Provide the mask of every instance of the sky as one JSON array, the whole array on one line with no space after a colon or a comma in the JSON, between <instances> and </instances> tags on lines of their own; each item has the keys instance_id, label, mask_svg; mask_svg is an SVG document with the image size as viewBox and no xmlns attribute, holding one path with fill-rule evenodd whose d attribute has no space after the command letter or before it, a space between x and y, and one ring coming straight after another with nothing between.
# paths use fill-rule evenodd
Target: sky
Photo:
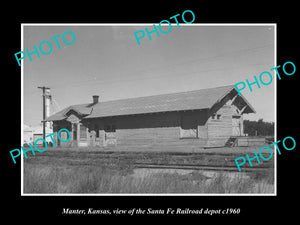
<instances>
[{"instance_id":1,"label":"sky","mask_svg":"<svg viewBox=\"0 0 300 225\"><path fill-rule=\"evenodd\" d=\"M274 79L277 75L269 70L275 66L274 61L274 25L242 25L235 26L192 24L181 24L179 29L175 23L169 33L165 34L160 32L159 38L156 33L151 33L152 41L146 36L140 40L139 46L133 33L147 27L149 31L153 30L153 24L136 24L118 25L110 24L93 26L89 25L33 25L25 24L23 28L23 51L27 48L29 52L34 51L34 45L38 47L41 42L48 41L52 44L52 52L47 55L40 54L40 58L35 54L31 55L32 61L27 56L22 60L23 74L23 102L24 124L32 126L38 125L42 119L42 92L37 86L46 86L51 88L52 101L51 108L51 114L71 105L92 102L92 95L99 95L99 101L105 101L195 90L236 84L247 79L251 82L264 71L270 71ZM265 121L275 121L274 114L274 91L275 85L274 80L269 86L261 85L260 89L254 85L251 93L248 87L241 92L256 111L256 114L245 114L244 119L257 120L261 118ZM62 35L67 31L71 31L75 34L76 40L72 45L66 45L62 39ZM49 38L60 35L57 39L62 49L58 49L57 44ZM71 34L66 34L64 39L68 42L72 42L73 38ZM44 52L49 51L49 46L43 43L42 48ZM166 32L169 27L162 27Z\"/></svg>"}]
</instances>

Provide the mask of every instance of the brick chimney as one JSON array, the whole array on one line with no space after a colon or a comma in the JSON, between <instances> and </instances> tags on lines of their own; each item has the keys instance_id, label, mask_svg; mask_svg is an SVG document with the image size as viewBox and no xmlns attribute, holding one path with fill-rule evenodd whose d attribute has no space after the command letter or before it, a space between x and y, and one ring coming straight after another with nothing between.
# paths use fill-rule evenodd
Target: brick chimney
<instances>
[{"instance_id":1,"label":"brick chimney","mask_svg":"<svg viewBox=\"0 0 300 225\"><path fill-rule=\"evenodd\" d=\"M96 95L91 96L93 97L93 104L97 104L99 101L99 97L100 96Z\"/></svg>"}]
</instances>

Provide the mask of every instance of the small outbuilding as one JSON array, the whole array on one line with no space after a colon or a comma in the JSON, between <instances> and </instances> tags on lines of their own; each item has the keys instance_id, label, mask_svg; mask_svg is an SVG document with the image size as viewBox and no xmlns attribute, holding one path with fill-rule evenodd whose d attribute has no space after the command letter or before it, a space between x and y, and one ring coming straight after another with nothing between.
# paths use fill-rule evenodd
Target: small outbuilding
<instances>
[{"instance_id":1,"label":"small outbuilding","mask_svg":"<svg viewBox=\"0 0 300 225\"><path fill-rule=\"evenodd\" d=\"M255 113L255 110L243 96L239 96L234 85L176 93L109 101L103 102L99 101L99 96L93 96L93 100L91 103L74 105L68 107L47 118L48 121L53 121L53 132L57 132L62 128L68 129L71 134L71 140L67 142L62 142L55 136L55 140L58 146L94 146L100 148L110 146L133 146L137 147L148 146L191 147L212 147L223 146L233 137L244 136L243 119L243 115L249 113ZM67 139L68 134L65 132L61 132L61 139Z\"/></svg>"},{"instance_id":2,"label":"small outbuilding","mask_svg":"<svg viewBox=\"0 0 300 225\"><path fill-rule=\"evenodd\" d=\"M34 127L24 124L23 127L23 144L27 144L30 143L33 145L36 140L42 138L43 138L43 129L42 125L40 126L34 126ZM46 136L52 133L53 133L52 128L50 128L46 127L45 132L46 130ZM51 137L50 136L45 138L48 143L51 143ZM41 141L37 143L39 144L43 143Z\"/></svg>"}]
</instances>

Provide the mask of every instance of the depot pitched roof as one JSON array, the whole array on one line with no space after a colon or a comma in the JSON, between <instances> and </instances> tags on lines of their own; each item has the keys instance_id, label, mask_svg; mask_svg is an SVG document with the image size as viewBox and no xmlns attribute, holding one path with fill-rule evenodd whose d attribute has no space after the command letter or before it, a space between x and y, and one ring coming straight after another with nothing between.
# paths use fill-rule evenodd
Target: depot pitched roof
<instances>
[{"instance_id":1,"label":"depot pitched roof","mask_svg":"<svg viewBox=\"0 0 300 225\"><path fill-rule=\"evenodd\" d=\"M235 91L234 85L229 86L225 86L191 91L143 97L134 98L117 100L103 102L99 102L95 104L88 103L86 104L73 105L64 109L57 113L47 118L48 121L62 120L67 118L67 114L70 110L74 110L79 114L86 118L93 118L128 115L175 111L205 109L209 109L231 91ZM244 113L251 113L255 111L251 105L242 97L248 106Z\"/></svg>"}]
</instances>

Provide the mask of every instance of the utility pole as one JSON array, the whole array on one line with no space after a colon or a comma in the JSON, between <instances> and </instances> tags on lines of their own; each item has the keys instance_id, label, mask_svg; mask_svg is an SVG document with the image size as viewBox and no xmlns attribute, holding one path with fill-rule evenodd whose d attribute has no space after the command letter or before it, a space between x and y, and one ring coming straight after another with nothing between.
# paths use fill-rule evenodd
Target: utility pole
<instances>
[{"instance_id":1,"label":"utility pole","mask_svg":"<svg viewBox=\"0 0 300 225\"><path fill-rule=\"evenodd\" d=\"M46 116L45 101L46 88L47 89L51 89L48 87L42 86L44 87L38 87L38 88L43 90L43 122L42 120L43 126L43 138L45 141L45 136L46 132L45 130L45 126L46 120L45 122ZM43 145L45 148L45 144L43 141Z\"/></svg>"}]
</instances>

